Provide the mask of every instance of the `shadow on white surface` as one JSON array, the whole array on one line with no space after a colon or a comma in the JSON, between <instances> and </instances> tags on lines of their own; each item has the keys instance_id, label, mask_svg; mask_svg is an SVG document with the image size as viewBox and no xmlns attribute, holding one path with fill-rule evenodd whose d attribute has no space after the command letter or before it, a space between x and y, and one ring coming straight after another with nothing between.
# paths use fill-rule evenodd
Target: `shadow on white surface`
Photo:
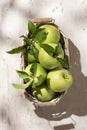
<instances>
[{"instance_id":1,"label":"shadow on white surface","mask_svg":"<svg viewBox=\"0 0 87 130\"><path fill-rule=\"evenodd\" d=\"M74 129L74 125L72 124L64 124L66 125L62 125L56 126L55 125L54 130L67 130Z\"/></svg>"},{"instance_id":2,"label":"shadow on white surface","mask_svg":"<svg viewBox=\"0 0 87 130\"><path fill-rule=\"evenodd\" d=\"M1 123L0 121L1 125L0 128L2 128L2 130L6 129L7 130L18 130L16 129L14 124L15 124L12 120L13 118L10 113L7 107L5 107L5 104L2 104L2 106L0 106L0 119Z\"/></svg>"},{"instance_id":3,"label":"shadow on white surface","mask_svg":"<svg viewBox=\"0 0 87 130\"><path fill-rule=\"evenodd\" d=\"M55 106L51 107L46 107L40 108L42 107L36 108L35 107L35 112L39 117L44 118L51 121L51 120L55 121L59 121L66 118L71 117L73 114L79 116L83 116L87 115L87 85L86 87L87 83L87 77L84 76L81 71L80 59L80 55L79 51L76 47L72 42L70 39L69 42L70 58L71 70L74 80L72 87L70 89L60 102ZM68 130L68 127L74 127L73 124L68 124L70 125L66 124L68 125L59 126L54 128L55 130L59 129L57 130Z\"/></svg>"},{"instance_id":4,"label":"shadow on white surface","mask_svg":"<svg viewBox=\"0 0 87 130\"><path fill-rule=\"evenodd\" d=\"M23 34L21 33L26 33L25 30L27 30L27 23L28 19L30 19L35 18L36 14L37 13L33 10L32 12L31 10L31 6L29 5L31 5L30 1L27 0L28 3L25 2L27 1L23 1L17 2L17 0L10 0L2 4L2 6L0 6L1 7L0 10L1 15L0 16L0 25L1 23L0 32L0 39L6 41L4 40L10 39L14 41L14 40L18 40L16 39L21 35ZM24 7L23 5L24 3Z\"/></svg>"}]
</instances>

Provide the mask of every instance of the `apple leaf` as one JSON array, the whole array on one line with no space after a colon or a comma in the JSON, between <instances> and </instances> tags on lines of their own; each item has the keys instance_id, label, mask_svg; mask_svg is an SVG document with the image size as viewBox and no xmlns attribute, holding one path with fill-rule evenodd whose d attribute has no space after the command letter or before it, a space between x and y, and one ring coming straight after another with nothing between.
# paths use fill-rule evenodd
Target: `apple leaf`
<instances>
[{"instance_id":1,"label":"apple leaf","mask_svg":"<svg viewBox=\"0 0 87 130\"><path fill-rule=\"evenodd\" d=\"M37 28L37 29L33 35L35 43L36 42L41 42L45 40L47 36L47 32L46 34L44 27L43 29L39 28Z\"/></svg>"},{"instance_id":2,"label":"apple leaf","mask_svg":"<svg viewBox=\"0 0 87 130\"><path fill-rule=\"evenodd\" d=\"M27 46L25 45L21 46L20 46L9 51L7 51L7 53L12 54L16 54L22 52L20 51L24 51L22 50Z\"/></svg>"},{"instance_id":3,"label":"apple leaf","mask_svg":"<svg viewBox=\"0 0 87 130\"><path fill-rule=\"evenodd\" d=\"M21 35L20 38L22 38L25 44L27 45L31 44L31 43L30 39L26 36L25 35Z\"/></svg>"},{"instance_id":4,"label":"apple leaf","mask_svg":"<svg viewBox=\"0 0 87 130\"><path fill-rule=\"evenodd\" d=\"M41 49L42 48L50 55L54 54L54 48L47 44L40 44Z\"/></svg>"},{"instance_id":5,"label":"apple leaf","mask_svg":"<svg viewBox=\"0 0 87 130\"><path fill-rule=\"evenodd\" d=\"M29 77L28 73L27 73L23 71L16 70L16 71L20 78L26 79L24 78L29 78Z\"/></svg>"},{"instance_id":6,"label":"apple leaf","mask_svg":"<svg viewBox=\"0 0 87 130\"><path fill-rule=\"evenodd\" d=\"M28 23L28 32L32 34L35 32L36 28L36 27L33 22L29 20Z\"/></svg>"},{"instance_id":7,"label":"apple leaf","mask_svg":"<svg viewBox=\"0 0 87 130\"><path fill-rule=\"evenodd\" d=\"M61 64L64 68L68 68L69 66L68 62L64 59L60 58L57 57L57 59Z\"/></svg>"},{"instance_id":8,"label":"apple leaf","mask_svg":"<svg viewBox=\"0 0 87 130\"><path fill-rule=\"evenodd\" d=\"M16 54L22 52L23 50L24 49L31 43L29 38L26 36L23 35L19 37L24 39L23 40L25 44L22 46L20 46L9 51L7 51L7 53L12 54Z\"/></svg>"},{"instance_id":9,"label":"apple leaf","mask_svg":"<svg viewBox=\"0 0 87 130\"><path fill-rule=\"evenodd\" d=\"M24 84L16 84L14 83L12 84L15 88L20 89L25 89L31 85L33 80L30 80L28 83Z\"/></svg>"},{"instance_id":10,"label":"apple leaf","mask_svg":"<svg viewBox=\"0 0 87 130\"><path fill-rule=\"evenodd\" d=\"M37 61L38 61L38 53L39 53L35 46L32 44L28 47L28 52L34 56Z\"/></svg>"},{"instance_id":11,"label":"apple leaf","mask_svg":"<svg viewBox=\"0 0 87 130\"><path fill-rule=\"evenodd\" d=\"M57 54L61 51L62 47L60 43L58 43L58 44L55 48L54 53Z\"/></svg>"},{"instance_id":12,"label":"apple leaf","mask_svg":"<svg viewBox=\"0 0 87 130\"><path fill-rule=\"evenodd\" d=\"M33 63L30 70L31 72L31 74L32 72L34 76L35 75L37 70L37 63Z\"/></svg>"}]
</instances>

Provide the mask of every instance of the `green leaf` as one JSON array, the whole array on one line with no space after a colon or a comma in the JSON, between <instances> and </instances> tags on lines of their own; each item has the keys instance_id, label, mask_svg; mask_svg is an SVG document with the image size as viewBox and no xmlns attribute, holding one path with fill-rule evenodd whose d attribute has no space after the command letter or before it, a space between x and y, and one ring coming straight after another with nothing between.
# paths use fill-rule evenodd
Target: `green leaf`
<instances>
[{"instance_id":1,"label":"green leaf","mask_svg":"<svg viewBox=\"0 0 87 130\"><path fill-rule=\"evenodd\" d=\"M69 66L68 62L64 59L60 58L57 57L57 59L61 64L64 68L68 68Z\"/></svg>"},{"instance_id":2,"label":"green leaf","mask_svg":"<svg viewBox=\"0 0 87 130\"><path fill-rule=\"evenodd\" d=\"M7 51L7 53L12 54L16 54L21 52L21 50L22 52L25 47L25 45L22 46L20 46L9 51Z\"/></svg>"},{"instance_id":3,"label":"green leaf","mask_svg":"<svg viewBox=\"0 0 87 130\"><path fill-rule=\"evenodd\" d=\"M29 20L28 23L28 32L32 34L35 32L36 28L36 27L33 22Z\"/></svg>"},{"instance_id":4,"label":"green leaf","mask_svg":"<svg viewBox=\"0 0 87 130\"><path fill-rule=\"evenodd\" d=\"M21 34L20 38L26 39L27 37L28 36L22 35Z\"/></svg>"},{"instance_id":5,"label":"green leaf","mask_svg":"<svg viewBox=\"0 0 87 130\"><path fill-rule=\"evenodd\" d=\"M57 54L61 52L62 47L61 43L57 43L59 44L55 47L54 54Z\"/></svg>"},{"instance_id":6,"label":"green leaf","mask_svg":"<svg viewBox=\"0 0 87 130\"><path fill-rule=\"evenodd\" d=\"M14 83L12 84L15 88L20 89L25 89L31 85L33 80L30 80L28 83L24 84L16 84Z\"/></svg>"},{"instance_id":7,"label":"green leaf","mask_svg":"<svg viewBox=\"0 0 87 130\"><path fill-rule=\"evenodd\" d=\"M49 55L53 55L54 53L54 48L47 44L40 44L40 47L44 49Z\"/></svg>"},{"instance_id":8,"label":"green leaf","mask_svg":"<svg viewBox=\"0 0 87 130\"><path fill-rule=\"evenodd\" d=\"M54 53L57 54L58 54L61 49L59 46L59 43L58 46L55 47L55 49Z\"/></svg>"},{"instance_id":9,"label":"green leaf","mask_svg":"<svg viewBox=\"0 0 87 130\"><path fill-rule=\"evenodd\" d=\"M29 78L29 77L28 73L27 73L23 71L16 70L16 71L20 78L26 79L24 78Z\"/></svg>"},{"instance_id":10,"label":"green leaf","mask_svg":"<svg viewBox=\"0 0 87 130\"><path fill-rule=\"evenodd\" d=\"M25 44L27 45L31 44L31 43L30 39L26 36L25 35L21 35L20 38L22 38Z\"/></svg>"},{"instance_id":11,"label":"green leaf","mask_svg":"<svg viewBox=\"0 0 87 130\"><path fill-rule=\"evenodd\" d=\"M28 52L34 56L37 61L38 61L38 53L39 53L35 46L32 44L31 44L28 49Z\"/></svg>"},{"instance_id":12,"label":"green leaf","mask_svg":"<svg viewBox=\"0 0 87 130\"><path fill-rule=\"evenodd\" d=\"M31 72L31 74L32 72L34 76L35 75L37 70L37 63L33 63L30 70Z\"/></svg>"},{"instance_id":13,"label":"green leaf","mask_svg":"<svg viewBox=\"0 0 87 130\"><path fill-rule=\"evenodd\" d=\"M44 27L43 29L37 28L37 29L33 35L35 42L41 42L45 40L47 36L47 32L46 34Z\"/></svg>"}]
</instances>

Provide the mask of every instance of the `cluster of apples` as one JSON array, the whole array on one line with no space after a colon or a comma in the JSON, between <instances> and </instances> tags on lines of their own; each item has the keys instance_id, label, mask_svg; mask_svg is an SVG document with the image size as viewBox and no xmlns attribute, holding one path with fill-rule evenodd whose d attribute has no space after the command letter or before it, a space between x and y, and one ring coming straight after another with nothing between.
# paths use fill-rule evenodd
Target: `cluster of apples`
<instances>
[{"instance_id":1,"label":"cluster of apples","mask_svg":"<svg viewBox=\"0 0 87 130\"><path fill-rule=\"evenodd\" d=\"M35 97L37 99L42 102L49 101L56 97L58 93L64 92L65 91L71 87L73 80L72 75L68 69L68 64L65 60L65 53L63 47L63 46L60 40L61 38L61 34L57 27L51 24L45 24L38 26L37 26L31 21L29 21L28 24L28 35L26 36L22 35L21 37L23 38L24 44L23 46L19 47L8 52L9 53L11 54L19 52L24 49L26 57L26 60L28 64L25 69L24 71L19 71L17 70L18 75L25 80L25 84L13 84L14 87L22 89L26 89L29 88L31 92L31 95Z\"/></svg>"}]
</instances>

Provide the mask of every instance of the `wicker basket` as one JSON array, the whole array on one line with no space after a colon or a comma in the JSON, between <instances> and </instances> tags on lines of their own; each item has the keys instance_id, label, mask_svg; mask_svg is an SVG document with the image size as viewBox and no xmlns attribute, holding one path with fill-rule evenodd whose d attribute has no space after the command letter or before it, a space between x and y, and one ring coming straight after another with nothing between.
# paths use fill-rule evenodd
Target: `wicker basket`
<instances>
[{"instance_id":1,"label":"wicker basket","mask_svg":"<svg viewBox=\"0 0 87 130\"><path fill-rule=\"evenodd\" d=\"M65 56L65 57L67 60L69 64L69 55L68 42L68 38L66 36L61 30L55 23L54 19L50 18L36 18L32 20L34 21L33 22L38 26L45 24L50 24L56 26L60 32L61 36L60 41L64 50ZM38 101L35 97L33 97L28 89L27 90L26 88L24 93L26 98L34 103L35 106L42 106L40 107L47 106L53 106L57 104L63 97L66 93L67 91L59 93L58 92L58 96L54 99L50 101L46 102L42 102ZM25 68L27 64L26 65L25 54L23 51L21 54L21 69L24 70L24 68ZM24 83L24 80L21 80L22 83Z\"/></svg>"}]
</instances>

